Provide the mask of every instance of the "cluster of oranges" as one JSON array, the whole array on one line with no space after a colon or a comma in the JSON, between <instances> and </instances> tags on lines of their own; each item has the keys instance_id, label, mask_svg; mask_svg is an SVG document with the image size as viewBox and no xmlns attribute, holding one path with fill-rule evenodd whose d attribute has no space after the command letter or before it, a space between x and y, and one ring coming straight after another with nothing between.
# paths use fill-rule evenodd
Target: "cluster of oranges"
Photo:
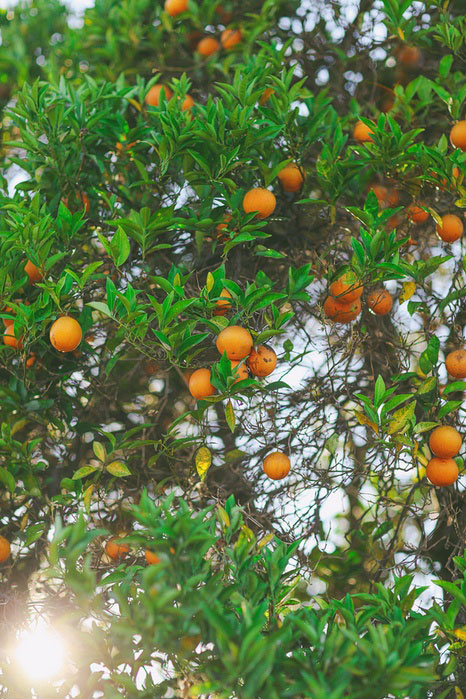
<instances>
[{"instance_id":1,"label":"cluster of oranges","mask_svg":"<svg viewBox=\"0 0 466 699\"><path fill-rule=\"evenodd\" d=\"M113 561L119 561L125 558L130 553L130 548L128 544L124 543L119 543L118 537L113 537L107 541L105 547L105 552ZM148 549L145 549L145 557L148 564L153 565L160 563L160 558L155 553Z\"/></svg>"},{"instance_id":2,"label":"cluster of oranges","mask_svg":"<svg viewBox=\"0 0 466 699\"><path fill-rule=\"evenodd\" d=\"M346 272L330 285L330 293L325 300L323 306L324 312L329 319L337 323L346 324L351 322L357 318L361 311L361 299L364 288L353 272ZM389 313L393 306L393 298L389 292L383 288L378 288L370 291L367 297L367 304L371 311L377 315L385 315Z\"/></svg>"},{"instance_id":3,"label":"cluster of oranges","mask_svg":"<svg viewBox=\"0 0 466 699\"><path fill-rule=\"evenodd\" d=\"M241 43L243 37L241 29L225 29L221 34L219 42L214 36L207 36L201 39L198 43L196 49L201 56L206 58L219 51L221 47L226 50L232 50L237 44Z\"/></svg>"},{"instance_id":4,"label":"cluster of oranges","mask_svg":"<svg viewBox=\"0 0 466 699\"><path fill-rule=\"evenodd\" d=\"M454 483L458 478L458 467L454 458L460 451L462 443L462 438L458 431L453 427L449 426L441 426L434 429L429 438L429 444L431 451L434 455L428 463L426 470L426 474L431 483L436 486L448 486Z\"/></svg>"},{"instance_id":5,"label":"cluster of oranges","mask_svg":"<svg viewBox=\"0 0 466 699\"><path fill-rule=\"evenodd\" d=\"M70 352L75 350L81 342L82 338L82 329L79 323L73 317L64 315L58 318L51 326L49 335L52 346L59 351L64 352ZM14 318L3 318L5 329L3 338L4 344L18 350L22 349L23 345L23 337L17 337ZM44 275L40 269L28 259L24 268L31 284L41 281ZM26 360L26 367L31 367L35 361L35 355L33 354ZM5 311L13 315L13 310L8 306Z\"/></svg>"}]
</instances>

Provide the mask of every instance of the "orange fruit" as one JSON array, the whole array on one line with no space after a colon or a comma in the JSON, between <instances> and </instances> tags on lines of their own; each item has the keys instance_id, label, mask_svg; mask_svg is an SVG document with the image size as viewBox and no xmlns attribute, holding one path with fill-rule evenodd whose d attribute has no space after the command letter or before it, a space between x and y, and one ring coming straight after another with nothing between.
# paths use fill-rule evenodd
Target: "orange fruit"
<instances>
[{"instance_id":1,"label":"orange fruit","mask_svg":"<svg viewBox=\"0 0 466 699\"><path fill-rule=\"evenodd\" d=\"M182 13L187 11L188 7L188 0L165 0L164 8L168 15L174 17Z\"/></svg>"},{"instance_id":2,"label":"orange fruit","mask_svg":"<svg viewBox=\"0 0 466 699\"><path fill-rule=\"evenodd\" d=\"M155 565L159 563L161 559L153 552L146 548L145 552L145 556L146 560L149 565Z\"/></svg>"},{"instance_id":3,"label":"orange fruit","mask_svg":"<svg viewBox=\"0 0 466 699\"><path fill-rule=\"evenodd\" d=\"M81 342L82 338L82 330L80 325L77 320L69 316L62 316L55 321L51 326L49 335L52 346L59 351L64 352L69 352L75 350Z\"/></svg>"},{"instance_id":4,"label":"orange fruit","mask_svg":"<svg viewBox=\"0 0 466 699\"><path fill-rule=\"evenodd\" d=\"M447 214L442 217L442 225L437 224L436 230L440 238L445 242L453 242L457 240L462 236L464 229L461 219L456 214Z\"/></svg>"},{"instance_id":5,"label":"orange fruit","mask_svg":"<svg viewBox=\"0 0 466 699\"><path fill-rule=\"evenodd\" d=\"M359 284L356 276L352 271L347 271L330 285L330 294L342 303L350 303L360 298L363 292L363 286Z\"/></svg>"},{"instance_id":6,"label":"orange fruit","mask_svg":"<svg viewBox=\"0 0 466 699\"><path fill-rule=\"evenodd\" d=\"M125 557L129 553L130 549L129 545L124 543L117 543L117 537L113 537L107 541L105 547L105 551L108 556L113 560L119 560Z\"/></svg>"},{"instance_id":7,"label":"orange fruit","mask_svg":"<svg viewBox=\"0 0 466 699\"><path fill-rule=\"evenodd\" d=\"M296 192L301 189L304 179L301 169L294 163L290 163L281 170L278 174L279 179L285 192Z\"/></svg>"},{"instance_id":8,"label":"orange fruit","mask_svg":"<svg viewBox=\"0 0 466 699\"><path fill-rule=\"evenodd\" d=\"M215 394L216 390L210 382L211 376L211 370L206 368L202 368L194 371L191 375L188 381L188 387L192 396L198 400L201 400Z\"/></svg>"},{"instance_id":9,"label":"orange fruit","mask_svg":"<svg viewBox=\"0 0 466 699\"><path fill-rule=\"evenodd\" d=\"M370 188L376 196L378 201L381 206L386 206L388 199L388 191L386 187L382 185L378 184L373 184Z\"/></svg>"},{"instance_id":10,"label":"orange fruit","mask_svg":"<svg viewBox=\"0 0 466 699\"><path fill-rule=\"evenodd\" d=\"M40 269L29 260L28 260L24 266L24 270L29 278L29 283L33 284L42 280L43 279L43 275Z\"/></svg>"},{"instance_id":11,"label":"orange fruit","mask_svg":"<svg viewBox=\"0 0 466 699\"><path fill-rule=\"evenodd\" d=\"M128 143L124 142L117 142L116 145L116 150L118 155L120 155L138 143L137 141L136 141Z\"/></svg>"},{"instance_id":12,"label":"orange fruit","mask_svg":"<svg viewBox=\"0 0 466 699\"><path fill-rule=\"evenodd\" d=\"M7 327L13 324L14 320L10 318L3 318L3 322L5 327ZM11 315L15 315L11 307L7 306L4 310L5 313L9 313Z\"/></svg>"},{"instance_id":13,"label":"orange fruit","mask_svg":"<svg viewBox=\"0 0 466 699\"><path fill-rule=\"evenodd\" d=\"M353 139L360 143L372 141L372 136L373 132L363 121L358 121L355 126L353 132Z\"/></svg>"},{"instance_id":14,"label":"orange fruit","mask_svg":"<svg viewBox=\"0 0 466 699\"><path fill-rule=\"evenodd\" d=\"M432 484L436 486L448 486L454 483L458 478L458 467L454 459L450 458L445 458L433 457L428 463L426 470L427 477Z\"/></svg>"},{"instance_id":15,"label":"orange fruit","mask_svg":"<svg viewBox=\"0 0 466 699\"><path fill-rule=\"evenodd\" d=\"M359 298L349 303L345 303L336 299L332 296L328 296L323 305L323 309L328 318L335 322L344 324L352 322L361 312L361 302Z\"/></svg>"},{"instance_id":16,"label":"orange fruit","mask_svg":"<svg viewBox=\"0 0 466 699\"><path fill-rule=\"evenodd\" d=\"M290 461L287 455L282 452L277 451L270 454L264 459L263 468L266 475L273 480L280 480L286 477L290 470Z\"/></svg>"},{"instance_id":17,"label":"orange fruit","mask_svg":"<svg viewBox=\"0 0 466 699\"><path fill-rule=\"evenodd\" d=\"M181 106L181 110L184 111L190 110L194 105L195 103L193 99L190 95L186 95L186 96Z\"/></svg>"},{"instance_id":18,"label":"orange fruit","mask_svg":"<svg viewBox=\"0 0 466 699\"><path fill-rule=\"evenodd\" d=\"M35 363L36 359L36 357L34 353L33 353L27 358L26 363L25 362L27 368L31 368Z\"/></svg>"},{"instance_id":19,"label":"orange fruit","mask_svg":"<svg viewBox=\"0 0 466 699\"><path fill-rule=\"evenodd\" d=\"M262 219L266 218L275 211L276 203L276 199L273 193L267 189L258 187L252 189L247 192L243 199L243 208L246 213L256 212L256 217Z\"/></svg>"},{"instance_id":20,"label":"orange fruit","mask_svg":"<svg viewBox=\"0 0 466 699\"><path fill-rule=\"evenodd\" d=\"M432 431L429 440L429 445L432 452L435 456L442 458L449 458L457 455L461 448L462 442L462 438L459 432L452 426L439 426Z\"/></svg>"},{"instance_id":21,"label":"orange fruit","mask_svg":"<svg viewBox=\"0 0 466 699\"><path fill-rule=\"evenodd\" d=\"M466 151L466 120L462 120L457 122L452 128L450 132L450 141L453 146L461 149L462 151Z\"/></svg>"},{"instance_id":22,"label":"orange fruit","mask_svg":"<svg viewBox=\"0 0 466 699\"><path fill-rule=\"evenodd\" d=\"M4 562L9 558L11 549L10 548L10 544L8 540L4 537L0 535L0 563Z\"/></svg>"},{"instance_id":23,"label":"orange fruit","mask_svg":"<svg viewBox=\"0 0 466 699\"><path fill-rule=\"evenodd\" d=\"M232 215L230 214L225 214L223 218L224 222L217 225L216 228L217 238L220 240L226 240L229 238L226 236L221 232L225 229L228 228L228 224L232 219Z\"/></svg>"},{"instance_id":24,"label":"orange fruit","mask_svg":"<svg viewBox=\"0 0 466 699\"><path fill-rule=\"evenodd\" d=\"M232 360L231 362L232 370L233 375L237 376L234 382L235 383L249 378L249 373L247 368L245 364L240 361L236 361Z\"/></svg>"},{"instance_id":25,"label":"orange fruit","mask_svg":"<svg viewBox=\"0 0 466 699\"><path fill-rule=\"evenodd\" d=\"M242 38L242 34L241 30L237 29L225 29L221 35L221 43L224 49L229 50L233 48L236 45L241 42Z\"/></svg>"},{"instance_id":26,"label":"orange fruit","mask_svg":"<svg viewBox=\"0 0 466 699\"><path fill-rule=\"evenodd\" d=\"M368 298L368 306L375 314L380 315L385 315L389 313L393 306L393 298L389 292L385 289L374 289L369 293Z\"/></svg>"},{"instance_id":27,"label":"orange fruit","mask_svg":"<svg viewBox=\"0 0 466 699\"><path fill-rule=\"evenodd\" d=\"M466 378L466 349L459 349L451 352L447 355L445 361L447 370L450 375L454 378L461 379Z\"/></svg>"},{"instance_id":28,"label":"orange fruit","mask_svg":"<svg viewBox=\"0 0 466 699\"><path fill-rule=\"evenodd\" d=\"M220 49L220 44L216 38L209 36L201 39L197 45L197 50L200 55L204 57L209 57Z\"/></svg>"},{"instance_id":29,"label":"orange fruit","mask_svg":"<svg viewBox=\"0 0 466 699\"><path fill-rule=\"evenodd\" d=\"M406 211L409 218L413 223L417 224L421 224L425 222L429 217L429 213L423 209L416 205L411 204Z\"/></svg>"},{"instance_id":30,"label":"orange fruit","mask_svg":"<svg viewBox=\"0 0 466 699\"><path fill-rule=\"evenodd\" d=\"M216 341L216 345L219 352L222 356L226 351L227 357L231 360L240 360L249 355L253 346L253 340L251 334L247 329L240 326L233 325L225 328L219 333Z\"/></svg>"},{"instance_id":31,"label":"orange fruit","mask_svg":"<svg viewBox=\"0 0 466 699\"><path fill-rule=\"evenodd\" d=\"M232 304L226 299L232 299L232 296L228 290L223 287L220 297L216 302L216 307L213 312L215 316L221 315L225 315L232 308Z\"/></svg>"},{"instance_id":32,"label":"orange fruit","mask_svg":"<svg viewBox=\"0 0 466 699\"><path fill-rule=\"evenodd\" d=\"M23 345L22 338L16 338L15 333L15 326L14 322L5 328L4 335L4 344L11 347L15 349L21 349Z\"/></svg>"},{"instance_id":33,"label":"orange fruit","mask_svg":"<svg viewBox=\"0 0 466 699\"><path fill-rule=\"evenodd\" d=\"M145 97L145 101L147 105L152 106L159 106L160 100L160 96L163 89L166 101L170 100L174 94L172 92L166 85L157 84L152 86L148 92Z\"/></svg>"},{"instance_id":34,"label":"orange fruit","mask_svg":"<svg viewBox=\"0 0 466 699\"><path fill-rule=\"evenodd\" d=\"M252 350L248 358L247 363L253 375L262 378L271 374L277 366L277 357L273 349L265 345L261 345L255 349Z\"/></svg>"},{"instance_id":35,"label":"orange fruit","mask_svg":"<svg viewBox=\"0 0 466 699\"><path fill-rule=\"evenodd\" d=\"M265 89L260 98L259 101L260 106L264 106L272 95L276 92L273 88L270 87Z\"/></svg>"},{"instance_id":36,"label":"orange fruit","mask_svg":"<svg viewBox=\"0 0 466 699\"><path fill-rule=\"evenodd\" d=\"M401 50L398 57L399 61L404 65L410 68L414 68L418 66L420 62L421 53L418 47L414 46L404 46Z\"/></svg>"}]
</instances>

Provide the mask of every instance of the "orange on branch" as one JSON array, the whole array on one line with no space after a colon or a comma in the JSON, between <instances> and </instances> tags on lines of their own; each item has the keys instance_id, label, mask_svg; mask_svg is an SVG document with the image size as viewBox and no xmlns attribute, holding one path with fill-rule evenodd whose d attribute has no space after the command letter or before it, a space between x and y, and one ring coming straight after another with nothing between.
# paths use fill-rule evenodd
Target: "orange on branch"
<instances>
[{"instance_id":1,"label":"orange on branch","mask_svg":"<svg viewBox=\"0 0 466 699\"><path fill-rule=\"evenodd\" d=\"M447 370L450 375L454 378L461 379L466 378L466 349L459 349L451 352L447 355L445 361Z\"/></svg>"},{"instance_id":2,"label":"orange on branch","mask_svg":"<svg viewBox=\"0 0 466 699\"><path fill-rule=\"evenodd\" d=\"M249 378L249 374L247 366L240 360L237 361L231 360L232 372L237 378L236 378L234 383L244 380Z\"/></svg>"},{"instance_id":3,"label":"orange on branch","mask_svg":"<svg viewBox=\"0 0 466 699\"><path fill-rule=\"evenodd\" d=\"M414 204L412 204L407 208L406 212L409 218L412 222L416 224L421 224L428 220L429 213L420 207Z\"/></svg>"},{"instance_id":4,"label":"orange on branch","mask_svg":"<svg viewBox=\"0 0 466 699\"><path fill-rule=\"evenodd\" d=\"M462 442L462 438L459 432L452 426L439 426L432 431L429 440L429 445L432 452L436 457L446 458L453 457L457 455L461 448Z\"/></svg>"},{"instance_id":5,"label":"orange on branch","mask_svg":"<svg viewBox=\"0 0 466 699\"><path fill-rule=\"evenodd\" d=\"M227 357L231 360L240 360L248 356L252 349L253 345L253 340L251 334L247 329L240 326L233 325L225 328L219 333L216 341L216 345L219 352L222 356L226 351Z\"/></svg>"},{"instance_id":6,"label":"orange on branch","mask_svg":"<svg viewBox=\"0 0 466 699\"><path fill-rule=\"evenodd\" d=\"M194 371L191 375L188 381L188 387L192 396L198 400L200 400L213 395L217 392L215 388L211 383L211 370L206 368L202 368Z\"/></svg>"},{"instance_id":7,"label":"orange on branch","mask_svg":"<svg viewBox=\"0 0 466 699\"><path fill-rule=\"evenodd\" d=\"M266 475L273 480L280 480L286 477L290 470L290 460L288 456L282 452L278 451L270 454L264 459L263 468Z\"/></svg>"},{"instance_id":8,"label":"orange on branch","mask_svg":"<svg viewBox=\"0 0 466 699\"><path fill-rule=\"evenodd\" d=\"M33 352L27 359L25 363L26 364L26 368L30 368L33 367L36 361L36 356Z\"/></svg>"},{"instance_id":9,"label":"orange on branch","mask_svg":"<svg viewBox=\"0 0 466 699\"><path fill-rule=\"evenodd\" d=\"M150 565L155 565L159 563L161 559L153 552L146 548L145 552L145 556L146 562Z\"/></svg>"},{"instance_id":10,"label":"orange on branch","mask_svg":"<svg viewBox=\"0 0 466 699\"><path fill-rule=\"evenodd\" d=\"M11 551L10 543L9 542L4 536L0 535L0 563L4 562L9 558Z\"/></svg>"},{"instance_id":11,"label":"orange on branch","mask_svg":"<svg viewBox=\"0 0 466 699\"><path fill-rule=\"evenodd\" d=\"M145 97L145 101L148 106L152 106L156 107L159 106L161 93L163 91L166 101L170 100L173 95L172 91L167 86L160 84L156 84L150 88Z\"/></svg>"},{"instance_id":12,"label":"orange on branch","mask_svg":"<svg viewBox=\"0 0 466 699\"><path fill-rule=\"evenodd\" d=\"M241 30L237 29L225 29L221 35L221 43L224 49L228 50L232 49L236 45L240 43L242 39L242 34Z\"/></svg>"},{"instance_id":13,"label":"orange on branch","mask_svg":"<svg viewBox=\"0 0 466 699\"><path fill-rule=\"evenodd\" d=\"M62 316L53 323L50 329L50 341L53 347L59 351L64 352L70 352L76 349L82 341L82 329L77 320L69 316Z\"/></svg>"},{"instance_id":14,"label":"orange on branch","mask_svg":"<svg viewBox=\"0 0 466 699\"><path fill-rule=\"evenodd\" d=\"M330 293L337 300L342 303L350 303L360 298L363 292L363 287L359 282L355 274L351 271L347 271L334 281L330 286Z\"/></svg>"},{"instance_id":15,"label":"orange on branch","mask_svg":"<svg viewBox=\"0 0 466 699\"><path fill-rule=\"evenodd\" d=\"M466 120L462 120L457 122L452 128L450 132L450 141L453 146L458 148L462 150L462 151L466 151Z\"/></svg>"},{"instance_id":16,"label":"orange on branch","mask_svg":"<svg viewBox=\"0 0 466 699\"><path fill-rule=\"evenodd\" d=\"M448 486L453 484L458 478L459 473L457 464L453 458L445 458L433 457L428 463L426 470L427 477L432 484L436 486Z\"/></svg>"},{"instance_id":17,"label":"orange on branch","mask_svg":"<svg viewBox=\"0 0 466 699\"><path fill-rule=\"evenodd\" d=\"M272 349L266 345L260 345L260 346L252 350L248 358L247 362L252 374L255 376L263 378L266 377L272 373L276 367L277 363L277 356L273 349Z\"/></svg>"},{"instance_id":18,"label":"orange on branch","mask_svg":"<svg viewBox=\"0 0 466 699\"><path fill-rule=\"evenodd\" d=\"M200 55L204 57L208 57L217 52L220 48L220 44L216 38L209 36L201 39L197 45L197 50Z\"/></svg>"},{"instance_id":19,"label":"orange on branch","mask_svg":"<svg viewBox=\"0 0 466 699\"><path fill-rule=\"evenodd\" d=\"M165 0L164 8L168 15L174 17L178 15L187 11L188 7L188 0Z\"/></svg>"},{"instance_id":20,"label":"orange on branch","mask_svg":"<svg viewBox=\"0 0 466 699\"><path fill-rule=\"evenodd\" d=\"M227 289L223 288L219 298L216 302L216 307L213 312L215 316L221 315L225 315L232 307L232 303L228 300L233 297Z\"/></svg>"},{"instance_id":21,"label":"orange on branch","mask_svg":"<svg viewBox=\"0 0 466 699\"><path fill-rule=\"evenodd\" d=\"M373 130L363 122L362 121L358 121L355 126L353 130L353 136L354 140L360 143L372 141Z\"/></svg>"},{"instance_id":22,"label":"orange on branch","mask_svg":"<svg viewBox=\"0 0 466 699\"><path fill-rule=\"evenodd\" d=\"M181 110L184 111L190 110L194 105L195 103L193 99L190 95L186 95L186 96L181 106Z\"/></svg>"},{"instance_id":23,"label":"orange on branch","mask_svg":"<svg viewBox=\"0 0 466 699\"><path fill-rule=\"evenodd\" d=\"M247 192L243 199L243 208L246 214L256 212L256 217L262 219L266 218L274 212L276 205L276 199L273 193L267 189L263 188L253 188Z\"/></svg>"},{"instance_id":24,"label":"orange on branch","mask_svg":"<svg viewBox=\"0 0 466 699\"><path fill-rule=\"evenodd\" d=\"M304 181L303 171L294 163L291 163L284 167L278 174L279 179L285 192L296 192L300 190Z\"/></svg>"},{"instance_id":25,"label":"orange on branch","mask_svg":"<svg viewBox=\"0 0 466 699\"><path fill-rule=\"evenodd\" d=\"M388 314L391 310L393 306L393 298L389 292L385 289L373 289L368 295L368 306L375 314L380 315L384 315Z\"/></svg>"},{"instance_id":26,"label":"orange on branch","mask_svg":"<svg viewBox=\"0 0 466 699\"><path fill-rule=\"evenodd\" d=\"M337 323L345 324L351 322L357 318L361 311L361 300L358 298L348 303L336 299L332 296L328 296L324 302L323 307L324 312L329 319Z\"/></svg>"},{"instance_id":27,"label":"orange on branch","mask_svg":"<svg viewBox=\"0 0 466 699\"><path fill-rule=\"evenodd\" d=\"M437 224L436 229L437 233L442 240L449 243L456 241L463 235L464 228L461 220L456 214L447 214L441 217L442 224Z\"/></svg>"},{"instance_id":28,"label":"orange on branch","mask_svg":"<svg viewBox=\"0 0 466 699\"><path fill-rule=\"evenodd\" d=\"M23 338L17 338L15 335L15 322L6 327L4 334L4 344L11 347L15 349L21 349L23 345Z\"/></svg>"},{"instance_id":29,"label":"orange on branch","mask_svg":"<svg viewBox=\"0 0 466 699\"><path fill-rule=\"evenodd\" d=\"M105 551L108 556L113 560L118 560L122 559L129 553L130 549L129 545L125 543L117 543L117 537L113 537L107 541L105 547Z\"/></svg>"},{"instance_id":30,"label":"orange on branch","mask_svg":"<svg viewBox=\"0 0 466 699\"><path fill-rule=\"evenodd\" d=\"M33 263L28 259L25 265L24 270L28 277L31 284L41 281L43 279L43 275L40 269Z\"/></svg>"}]
</instances>

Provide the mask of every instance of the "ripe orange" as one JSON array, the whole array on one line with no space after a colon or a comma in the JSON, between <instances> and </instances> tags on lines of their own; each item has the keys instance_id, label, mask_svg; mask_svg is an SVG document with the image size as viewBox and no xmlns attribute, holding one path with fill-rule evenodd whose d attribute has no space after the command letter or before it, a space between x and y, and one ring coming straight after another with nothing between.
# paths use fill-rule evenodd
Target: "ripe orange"
<instances>
[{"instance_id":1,"label":"ripe orange","mask_svg":"<svg viewBox=\"0 0 466 699\"><path fill-rule=\"evenodd\" d=\"M466 349L459 349L451 352L447 355L445 361L447 370L450 375L454 378L461 379L466 378Z\"/></svg>"},{"instance_id":2,"label":"ripe orange","mask_svg":"<svg viewBox=\"0 0 466 699\"><path fill-rule=\"evenodd\" d=\"M330 285L330 292L338 301L346 304L354 301L360 298L363 292L363 286L359 284L356 276L352 271L347 271Z\"/></svg>"},{"instance_id":3,"label":"ripe orange","mask_svg":"<svg viewBox=\"0 0 466 699\"><path fill-rule=\"evenodd\" d=\"M166 85L157 84L152 86L148 92L145 97L145 101L147 105L152 106L159 106L160 100L160 96L163 89L165 97L167 101L171 99L173 95L172 91Z\"/></svg>"},{"instance_id":4,"label":"ripe orange","mask_svg":"<svg viewBox=\"0 0 466 699\"><path fill-rule=\"evenodd\" d=\"M423 209L416 205L412 204L406 210L408 216L413 223L417 224L421 224L425 222L429 217L429 213Z\"/></svg>"},{"instance_id":5,"label":"ripe orange","mask_svg":"<svg viewBox=\"0 0 466 699\"><path fill-rule=\"evenodd\" d=\"M8 540L4 537L0 535L0 563L4 562L9 558L11 549L10 548L10 544Z\"/></svg>"},{"instance_id":6,"label":"ripe orange","mask_svg":"<svg viewBox=\"0 0 466 699\"><path fill-rule=\"evenodd\" d=\"M231 360L240 360L249 355L253 346L253 340L251 334L247 329L240 326L233 325L225 328L219 333L216 341L216 345L219 352L222 356L226 351L227 357Z\"/></svg>"},{"instance_id":7,"label":"ripe orange","mask_svg":"<svg viewBox=\"0 0 466 699\"><path fill-rule=\"evenodd\" d=\"M186 96L181 106L181 110L184 111L190 110L194 105L195 103L193 99L190 95L186 95Z\"/></svg>"},{"instance_id":8,"label":"ripe orange","mask_svg":"<svg viewBox=\"0 0 466 699\"><path fill-rule=\"evenodd\" d=\"M466 151L466 120L462 120L457 122L452 128L450 132L450 141L453 146L461 149L462 151Z\"/></svg>"},{"instance_id":9,"label":"ripe orange","mask_svg":"<svg viewBox=\"0 0 466 699\"><path fill-rule=\"evenodd\" d=\"M3 318L3 322L5 327L7 327L13 324L14 320L10 318ZM5 313L9 313L11 315L15 315L11 307L7 306L3 309Z\"/></svg>"},{"instance_id":10,"label":"ripe orange","mask_svg":"<svg viewBox=\"0 0 466 699\"><path fill-rule=\"evenodd\" d=\"M404 46L401 50L398 57L399 61L404 65L410 68L414 68L418 66L420 62L421 53L418 47L412 46Z\"/></svg>"},{"instance_id":11,"label":"ripe orange","mask_svg":"<svg viewBox=\"0 0 466 699\"><path fill-rule=\"evenodd\" d=\"M360 143L372 141L372 136L373 132L363 121L358 121L355 126L353 132L353 139Z\"/></svg>"},{"instance_id":12,"label":"ripe orange","mask_svg":"<svg viewBox=\"0 0 466 699\"><path fill-rule=\"evenodd\" d=\"M389 292L385 289L374 289L369 293L368 298L368 306L375 314L380 315L385 315L389 313L393 306L393 298Z\"/></svg>"},{"instance_id":13,"label":"ripe orange","mask_svg":"<svg viewBox=\"0 0 466 699\"><path fill-rule=\"evenodd\" d=\"M15 349L21 349L23 345L22 338L16 338L15 333L15 324L14 322L5 328L4 335L4 344L11 347Z\"/></svg>"},{"instance_id":14,"label":"ripe orange","mask_svg":"<svg viewBox=\"0 0 466 699\"><path fill-rule=\"evenodd\" d=\"M149 565L155 565L159 563L161 559L153 552L146 548L145 552L145 556L146 560Z\"/></svg>"},{"instance_id":15,"label":"ripe orange","mask_svg":"<svg viewBox=\"0 0 466 699\"><path fill-rule=\"evenodd\" d=\"M243 199L243 210L247 213L257 212L255 217L262 219L266 218L275 211L276 203L276 199L273 193L267 189L258 187L252 189L247 192Z\"/></svg>"},{"instance_id":16,"label":"ripe orange","mask_svg":"<svg viewBox=\"0 0 466 699\"><path fill-rule=\"evenodd\" d=\"M287 455L282 452L277 451L270 454L264 459L263 468L266 475L273 480L280 480L286 477L290 470L290 460Z\"/></svg>"},{"instance_id":17,"label":"ripe orange","mask_svg":"<svg viewBox=\"0 0 466 699\"><path fill-rule=\"evenodd\" d=\"M164 8L168 15L174 17L182 13L187 11L188 7L188 0L165 0Z\"/></svg>"},{"instance_id":18,"label":"ripe orange","mask_svg":"<svg viewBox=\"0 0 466 699\"><path fill-rule=\"evenodd\" d=\"M277 357L273 349L265 345L260 345L257 349L253 349L248 358L247 363L253 375L259 377L265 377L271 374L274 370L277 364Z\"/></svg>"},{"instance_id":19,"label":"ripe orange","mask_svg":"<svg viewBox=\"0 0 466 699\"><path fill-rule=\"evenodd\" d=\"M371 185L370 190L372 190L376 196L378 201L381 206L386 206L388 199L388 189L384 186L379 184Z\"/></svg>"},{"instance_id":20,"label":"ripe orange","mask_svg":"<svg viewBox=\"0 0 466 699\"><path fill-rule=\"evenodd\" d=\"M234 375L237 377L234 383L244 380L249 378L249 373L247 368L245 364L240 361L236 361L232 360L231 363L233 376Z\"/></svg>"},{"instance_id":21,"label":"ripe orange","mask_svg":"<svg viewBox=\"0 0 466 699\"><path fill-rule=\"evenodd\" d=\"M440 238L445 242L453 242L457 240L462 236L464 229L461 219L456 214L447 214L442 217L442 225L437 224L436 230Z\"/></svg>"},{"instance_id":22,"label":"ripe orange","mask_svg":"<svg viewBox=\"0 0 466 699\"><path fill-rule=\"evenodd\" d=\"M360 299L356 299L350 303L346 303L337 299L332 296L328 296L323 305L323 309L328 318L335 322L344 324L352 322L361 312L361 303Z\"/></svg>"},{"instance_id":23,"label":"ripe orange","mask_svg":"<svg viewBox=\"0 0 466 699\"><path fill-rule=\"evenodd\" d=\"M445 458L433 457L428 463L426 470L427 477L434 486L448 486L454 483L458 478L458 467L454 459L450 458Z\"/></svg>"},{"instance_id":24,"label":"ripe orange","mask_svg":"<svg viewBox=\"0 0 466 699\"><path fill-rule=\"evenodd\" d=\"M188 381L188 387L192 396L198 400L201 400L207 397L214 395L216 391L215 387L210 383L211 375L210 369L202 368L194 371L191 375Z\"/></svg>"},{"instance_id":25,"label":"ripe orange","mask_svg":"<svg viewBox=\"0 0 466 699\"><path fill-rule=\"evenodd\" d=\"M260 98L259 101L260 106L264 106L272 95L276 92L275 91L274 89L269 87L265 89Z\"/></svg>"},{"instance_id":26,"label":"ripe orange","mask_svg":"<svg viewBox=\"0 0 466 699\"><path fill-rule=\"evenodd\" d=\"M233 48L236 45L241 42L242 38L242 34L241 30L237 29L225 29L221 35L221 43L224 49L229 50Z\"/></svg>"},{"instance_id":27,"label":"ripe orange","mask_svg":"<svg viewBox=\"0 0 466 699\"><path fill-rule=\"evenodd\" d=\"M113 537L107 541L105 547L105 551L108 556L113 560L119 560L125 557L129 553L130 549L129 545L124 543L117 543L117 537Z\"/></svg>"},{"instance_id":28,"label":"ripe orange","mask_svg":"<svg viewBox=\"0 0 466 699\"><path fill-rule=\"evenodd\" d=\"M280 181L285 192L296 192L301 189L304 179L302 170L294 163L290 163L281 170L278 174Z\"/></svg>"},{"instance_id":29,"label":"ripe orange","mask_svg":"<svg viewBox=\"0 0 466 699\"><path fill-rule=\"evenodd\" d=\"M73 318L69 316L62 316L55 321L51 326L49 335L52 346L59 351L64 352L70 352L76 349L82 341L82 330L80 324Z\"/></svg>"},{"instance_id":30,"label":"ripe orange","mask_svg":"<svg viewBox=\"0 0 466 699\"><path fill-rule=\"evenodd\" d=\"M216 302L216 307L214 311L214 315L218 316L219 315L225 315L232 308L232 304L227 300L233 297L227 289L223 288L220 297Z\"/></svg>"},{"instance_id":31,"label":"ripe orange","mask_svg":"<svg viewBox=\"0 0 466 699\"><path fill-rule=\"evenodd\" d=\"M228 238L221 232L225 229L228 228L228 224L232 219L232 215L230 214L225 214L223 218L224 222L217 225L216 228L217 238L220 240L227 240Z\"/></svg>"},{"instance_id":32,"label":"ripe orange","mask_svg":"<svg viewBox=\"0 0 466 699\"><path fill-rule=\"evenodd\" d=\"M201 39L197 45L197 50L200 55L204 57L209 57L220 49L220 44L216 38L209 36Z\"/></svg>"},{"instance_id":33,"label":"ripe orange","mask_svg":"<svg viewBox=\"0 0 466 699\"><path fill-rule=\"evenodd\" d=\"M28 260L24 266L24 270L29 278L29 283L33 284L42 280L43 279L43 275L40 269L29 260Z\"/></svg>"},{"instance_id":34,"label":"ripe orange","mask_svg":"<svg viewBox=\"0 0 466 699\"><path fill-rule=\"evenodd\" d=\"M429 445L432 452L435 456L442 458L449 458L457 455L461 448L462 442L462 438L459 432L454 427L448 426L439 426L432 431L429 440Z\"/></svg>"},{"instance_id":35,"label":"ripe orange","mask_svg":"<svg viewBox=\"0 0 466 699\"><path fill-rule=\"evenodd\" d=\"M36 355L33 353L27 358L25 365L26 363L26 368L31 368L35 363L36 359Z\"/></svg>"}]
</instances>

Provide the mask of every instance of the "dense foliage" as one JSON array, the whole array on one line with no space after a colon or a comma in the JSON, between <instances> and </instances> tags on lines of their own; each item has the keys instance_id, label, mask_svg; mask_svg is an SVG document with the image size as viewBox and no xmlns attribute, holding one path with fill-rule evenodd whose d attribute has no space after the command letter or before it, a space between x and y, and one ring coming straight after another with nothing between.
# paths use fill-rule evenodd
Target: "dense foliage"
<instances>
[{"instance_id":1,"label":"dense foliage","mask_svg":"<svg viewBox=\"0 0 466 699\"><path fill-rule=\"evenodd\" d=\"M461 699L465 684L466 621L464 447L449 448L465 430L466 371L450 357L466 346L466 270L463 232L466 172L465 1L362 0L353 4L288 0L198 1L98 0L79 23L58 0L36 0L4 11L0 19L0 106L2 113L0 204L0 315L5 325L5 342L0 347L0 674L0 696L106 696L372 699L438 697ZM62 632L68 660L65 676L37 688L15 665L11 643L38 613ZM259 357L219 334L231 325L247 329L256 348L266 344L278 358L272 374ZM289 458L290 473L274 480L284 463L263 459L278 450ZM438 426L454 427L437 445L432 430ZM123 538L122 548L108 548L109 537ZM344 272L354 299L345 302ZM156 554L149 565L143 551Z\"/></svg>"}]
</instances>

